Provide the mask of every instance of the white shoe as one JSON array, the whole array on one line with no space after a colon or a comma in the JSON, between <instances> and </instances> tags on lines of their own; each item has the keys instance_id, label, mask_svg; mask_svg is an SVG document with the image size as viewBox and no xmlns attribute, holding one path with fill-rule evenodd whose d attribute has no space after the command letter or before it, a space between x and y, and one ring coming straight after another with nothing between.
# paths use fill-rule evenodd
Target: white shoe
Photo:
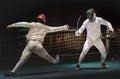
<instances>
[{"instance_id":1,"label":"white shoe","mask_svg":"<svg viewBox=\"0 0 120 79\"><path fill-rule=\"evenodd\" d=\"M56 61L56 64L59 63L60 59L59 55L56 55L56 59L55 57Z\"/></svg>"}]
</instances>

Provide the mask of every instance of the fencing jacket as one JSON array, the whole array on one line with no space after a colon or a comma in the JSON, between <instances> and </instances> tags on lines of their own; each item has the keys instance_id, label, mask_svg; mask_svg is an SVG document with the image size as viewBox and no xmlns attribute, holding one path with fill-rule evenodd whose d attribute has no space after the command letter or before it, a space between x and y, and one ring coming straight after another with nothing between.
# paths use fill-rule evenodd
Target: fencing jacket
<instances>
[{"instance_id":1,"label":"fencing jacket","mask_svg":"<svg viewBox=\"0 0 120 79\"><path fill-rule=\"evenodd\" d=\"M89 19L86 19L83 23L81 27L78 31L80 34L86 29L87 31L87 37L91 38L93 41L99 38L100 38L101 34L101 25L105 25L106 26L110 29L112 29L113 28L110 22L107 21L99 17L96 17L94 22L90 22ZM78 36L79 36L79 35L78 34Z\"/></svg>"},{"instance_id":2,"label":"fencing jacket","mask_svg":"<svg viewBox=\"0 0 120 79\"><path fill-rule=\"evenodd\" d=\"M9 26L12 27L26 27L30 28L30 29L27 35L26 34L26 39L29 40L37 40L43 42L44 41L44 37L45 37L47 33L61 31L66 29L66 26L52 27L48 26L38 22L37 23L35 22L28 22L30 23L26 22L16 22L18 23L14 23Z\"/></svg>"}]
</instances>

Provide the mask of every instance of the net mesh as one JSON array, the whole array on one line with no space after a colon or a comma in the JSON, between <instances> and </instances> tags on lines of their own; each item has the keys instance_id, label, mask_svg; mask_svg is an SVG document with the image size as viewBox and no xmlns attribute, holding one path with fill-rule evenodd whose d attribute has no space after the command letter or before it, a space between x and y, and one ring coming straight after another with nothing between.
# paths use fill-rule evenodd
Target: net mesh
<instances>
[{"instance_id":1,"label":"net mesh","mask_svg":"<svg viewBox=\"0 0 120 79\"><path fill-rule=\"evenodd\" d=\"M67 31L63 31L52 33L48 33L45 38L43 45L44 47L50 54L55 55L57 54L66 56L73 55L79 55L81 53L83 46L84 43L86 38L86 32L84 32L80 35L82 36L76 37L75 34L76 29L71 29ZM117 29L116 32L116 37L118 38L110 39L110 45L109 50L112 51L119 50L120 48L120 29ZM99 52L94 46L92 47L91 47L88 53L89 54L99 54ZM26 43L23 43L23 40L22 42L22 44L20 40L18 45L21 45L18 47L22 46L20 47L24 47ZM104 38L106 35L106 30L102 29L103 30L102 32ZM103 42L106 47L106 39L102 39ZM23 39L19 38L20 39L22 40Z\"/></svg>"},{"instance_id":2,"label":"net mesh","mask_svg":"<svg viewBox=\"0 0 120 79\"><path fill-rule=\"evenodd\" d=\"M77 30L74 29L72 29L68 31L62 31L54 33L51 33L47 34L47 35L43 44L45 48L50 52L48 53L54 54L69 55L78 55L81 51L86 38L86 36L85 32L80 35L82 36L76 37L75 35L75 31ZM90 51L90 54L93 54L97 51L96 48L92 47Z\"/></svg>"}]
</instances>

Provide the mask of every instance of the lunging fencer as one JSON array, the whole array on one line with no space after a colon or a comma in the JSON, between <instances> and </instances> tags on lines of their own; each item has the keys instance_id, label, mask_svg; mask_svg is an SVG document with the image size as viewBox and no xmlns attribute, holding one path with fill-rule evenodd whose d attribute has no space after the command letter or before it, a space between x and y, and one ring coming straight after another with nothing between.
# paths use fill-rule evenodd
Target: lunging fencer
<instances>
[{"instance_id":1,"label":"lunging fencer","mask_svg":"<svg viewBox=\"0 0 120 79\"><path fill-rule=\"evenodd\" d=\"M69 29L69 25L67 25L52 27L45 25L46 21L46 16L43 14L39 14L37 17L37 22L20 22L14 23L10 25L9 24L7 28L18 27L28 27L29 29L29 30L26 36L26 39L28 43L27 44L23 51L21 56L19 60L15 66L12 70L4 74L4 76L11 77L9 76L13 76L15 75L17 70L23 66L23 65L28 59L31 55L33 53L37 54L37 55L51 63L55 64L59 63L59 55L56 55L56 58L54 58L48 54L48 53L46 49L45 50L42 44L44 41L44 39L47 33L51 32L55 32L60 31L67 30Z\"/></svg>"},{"instance_id":2,"label":"lunging fencer","mask_svg":"<svg viewBox=\"0 0 120 79\"><path fill-rule=\"evenodd\" d=\"M92 46L95 46L99 51L101 55L101 60L100 64L102 68L107 68L107 66L105 62L105 61L107 54L105 47L101 39L101 25L104 25L108 27L110 29L108 30L114 32L114 30L110 22L107 21L100 17L97 17L96 14L95 10L93 8L89 8L91 9L88 9L86 13L87 17L87 19L85 20L80 28L75 33L76 36L80 36L86 28L87 31L86 40L83 47L82 51L79 57L78 63L75 68L75 70L80 70L80 65L81 63L84 59L89 50Z\"/></svg>"}]
</instances>

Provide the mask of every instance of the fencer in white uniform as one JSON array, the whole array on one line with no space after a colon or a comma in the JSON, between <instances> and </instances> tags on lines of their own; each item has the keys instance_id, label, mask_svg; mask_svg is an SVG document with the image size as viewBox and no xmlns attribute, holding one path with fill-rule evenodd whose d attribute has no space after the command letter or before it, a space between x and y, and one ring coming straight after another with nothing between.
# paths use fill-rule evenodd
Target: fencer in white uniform
<instances>
[{"instance_id":1,"label":"fencer in white uniform","mask_svg":"<svg viewBox=\"0 0 120 79\"><path fill-rule=\"evenodd\" d=\"M67 25L52 27L45 25L46 20L46 16L43 14L41 14L37 16L37 18L38 22L20 22L14 23L8 26L7 28L18 27L28 27L29 29L29 31L26 36L27 44L23 51L19 61L18 62L12 70L4 74L4 75L8 77L13 76L15 75L17 70L22 67L22 66L28 59L31 55L33 53L37 54L39 56L44 59L45 59L49 62L54 63L52 64L57 64L59 61L59 55L56 55L56 58L54 58L48 54L48 52L44 48L42 44L44 41L44 39L47 33L61 31L70 29L69 28L69 26Z\"/></svg>"},{"instance_id":2,"label":"fencer in white uniform","mask_svg":"<svg viewBox=\"0 0 120 79\"><path fill-rule=\"evenodd\" d=\"M86 15L87 13L87 19L85 20L80 28L75 33L76 36L80 36L86 28L87 33L86 37L86 41L85 42L81 53L79 57L78 64L76 66L75 70L79 70L80 69L80 65L81 63L84 59L89 50L92 46L95 46L99 51L101 55L101 66L102 68L106 68L107 66L105 63L106 56L107 54L105 47L101 39L101 25L104 25L108 27L110 29L108 30L114 32L114 30L110 22L107 21L100 17L97 17L96 14L95 10L92 8L88 10L87 9Z\"/></svg>"}]
</instances>

